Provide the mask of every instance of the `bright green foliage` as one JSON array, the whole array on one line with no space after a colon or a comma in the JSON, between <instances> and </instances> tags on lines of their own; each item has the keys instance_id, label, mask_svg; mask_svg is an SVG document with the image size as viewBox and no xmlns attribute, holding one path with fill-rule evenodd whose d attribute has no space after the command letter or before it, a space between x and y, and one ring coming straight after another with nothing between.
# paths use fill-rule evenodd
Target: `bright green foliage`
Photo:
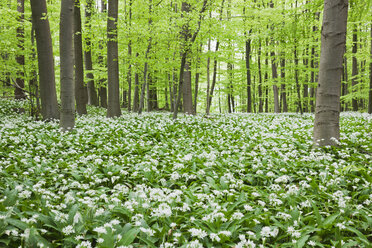
<instances>
[{"instance_id":1,"label":"bright green foliage","mask_svg":"<svg viewBox=\"0 0 372 248\"><path fill-rule=\"evenodd\" d=\"M266 98L265 92L268 88L268 97L269 111L273 111L273 101L272 84L285 85L290 112L298 111L295 78L295 70L298 70L303 105L308 106L315 100L310 91L316 87L316 76L318 69L311 69L311 61L317 64L320 52L320 27L322 16L323 0L284 0L266 1L238 0L225 0L221 22L219 16L222 0L210 0L207 11L203 15L200 32L192 48L191 61L193 83L197 71L201 73L198 100L199 113L206 108L207 59L217 57L219 65L217 86L211 109L215 112L219 109L223 112L227 111L227 94L231 93L235 98L235 111L245 111L247 103L247 91L245 61L245 40L250 39L252 43L251 66L252 79L253 109L257 113L259 99L258 86L258 50L261 43L262 88L263 92L262 99ZM132 5L132 21L129 25L129 0L121 0L119 10L119 57L121 90L128 90L127 74L129 62L132 64L132 91L134 91L134 74L138 73L142 84L146 52L149 40L152 36L152 47L148 56L149 72L154 83L151 87L156 88L157 96L161 108L165 106L165 87L169 95L169 88L178 82L182 42L180 33L183 24L190 19L191 32L197 28L202 1L188 0L192 6L192 10L185 18L181 18L181 0L161 0L152 2L152 13L149 12L150 0L135 0ZM351 0L350 5L346 57L348 62L347 71L348 77L344 84L348 86L348 95L342 96L343 106L350 105L352 98L357 98L363 112L367 102L369 74L368 68L370 60L370 26L372 13L371 0ZM16 41L17 14L15 1L2 1L0 8L1 19L0 48L0 80L5 81L15 78L19 66L15 61L15 56L21 52ZM83 37L90 37L92 42L93 72L97 86L104 86L107 75L105 64L99 61L106 58L106 13L100 12L98 3L92 14L91 29L83 28ZM56 62L56 81L59 82L59 60L58 41L60 1L48 1L48 9ZM30 10L29 4L26 0L25 45L26 64L25 68L26 88L36 66L36 59L32 57ZM355 24L358 28L359 46L357 56L359 65L358 82L354 90L351 86L352 30ZM275 52L277 61L283 56L287 62L285 68L278 67L279 73L285 70L285 78L274 82L271 75L271 52ZM233 79L233 88L229 88L229 76L226 63L234 64L231 74ZM132 40L132 57L128 57L128 42ZM297 49L299 64L294 64L294 49ZM220 41L220 50L215 54L214 48L217 41ZM212 51L207 52L208 39L212 40ZM202 58L200 68L195 68L198 57ZM83 13L85 10L85 1L81 1ZM200 53L198 50L201 43L203 47ZM268 5L273 2L273 9ZM1 92L6 91L2 85ZM311 83L311 76L315 78ZM148 25L151 18L152 24ZM264 64L267 58L268 64Z\"/></svg>"},{"instance_id":2,"label":"bright green foliage","mask_svg":"<svg viewBox=\"0 0 372 248\"><path fill-rule=\"evenodd\" d=\"M75 129L70 133L61 132L57 123L36 122L24 115L8 115L12 107L20 107L20 103L0 101L0 245L11 247L35 247L37 243L50 247L91 247L118 247L128 245L135 247L229 247L243 245L254 247L263 244L267 247L369 247L372 239L372 182L370 162L372 158L372 120L369 114L348 113L341 115L342 128L340 146L336 148L312 149L313 114L248 114L214 115L210 118L182 116L176 121L172 121L169 114L152 113L141 115L125 113L118 119L107 119L102 109L90 108L88 116L78 117Z\"/></svg>"}]
</instances>

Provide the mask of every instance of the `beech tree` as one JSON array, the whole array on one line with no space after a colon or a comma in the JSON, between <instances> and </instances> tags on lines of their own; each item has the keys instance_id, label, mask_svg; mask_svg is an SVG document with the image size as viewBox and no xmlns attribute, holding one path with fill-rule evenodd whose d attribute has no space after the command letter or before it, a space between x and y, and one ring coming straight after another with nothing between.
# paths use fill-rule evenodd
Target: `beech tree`
<instances>
[{"instance_id":1,"label":"beech tree","mask_svg":"<svg viewBox=\"0 0 372 248\"><path fill-rule=\"evenodd\" d=\"M59 118L55 80L54 62L53 53L53 49L47 10L46 0L31 0L32 18L35 29L37 48L38 59L39 79L40 88L41 108L41 113L44 120L57 119Z\"/></svg>"},{"instance_id":2,"label":"beech tree","mask_svg":"<svg viewBox=\"0 0 372 248\"><path fill-rule=\"evenodd\" d=\"M345 52L346 34L348 11L348 0L324 0L324 7L321 42L321 48L317 97L315 113L314 132L313 139L316 146L336 145L340 137L339 117L340 113L340 95L343 57Z\"/></svg>"},{"instance_id":3,"label":"beech tree","mask_svg":"<svg viewBox=\"0 0 372 248\"><path fill-rule=\"evenodd\" d=\"M87 114L86 104L88 99L87 98L87 87L84 86L84 71L83 58L82 35L82 30L80 0L75 0L74 9L74 50L75 72L75 94L77 114L82 115Z\"/></svg>"},{"instance_id":4,"label":"beech tree","mask_svg":"<svg viewBox=\"0 0 372 248\"><path fill-rule=\"evenodd\" d=\"M108 37L107 46L107 58L108 92L108 98L107 117L118 117L121 115L120 104L119 78L119 72L118 49L117 31L118 11L118 0L108 0L108 8L107 31L107 39Z\"/></svg>"},{"instance_id":5,"label":"beech tree","mask_svg":"<svg viewBox=\"0 0 372 248\"><path fill-rule=\"evenodd\" d=\"M61 105L61 114L60 125L63 130L70 130L74 127L75 119L75 100L74 77L74 41L73 37L74 25L74 4L75 0L62 0L61 3L60 28L60 71L61 83L60 87Z\"/></svg>"}]
</instances>

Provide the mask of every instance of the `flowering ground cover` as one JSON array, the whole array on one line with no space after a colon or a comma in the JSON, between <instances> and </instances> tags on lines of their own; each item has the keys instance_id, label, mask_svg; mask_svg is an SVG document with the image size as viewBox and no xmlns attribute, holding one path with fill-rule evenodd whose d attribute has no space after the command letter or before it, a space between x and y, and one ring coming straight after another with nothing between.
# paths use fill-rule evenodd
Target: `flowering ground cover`
<instances>
[{"instance_id":1,"label":"flowering ground cover","mask_svg":"<svg viewBox=\"0 0 372 248\"><path fill-rule=\"evenodd\" d=\"M371 247L372 239L372 115L357 113L344 113L341 118L341 140L338 148L312 149L313 114L246 114L214 115L210 118L187 116L182 116L175 122L168 113L146 113L142 115L127 113L117 119L104 118L104 111L91 108L89 115L77 119L76 128L70 133L61 132L57 122L37 122L26 116L12 113L11 109L19 103L1 101L0 109L0 247L240 247Z\"/></svg>"}]
</instances>

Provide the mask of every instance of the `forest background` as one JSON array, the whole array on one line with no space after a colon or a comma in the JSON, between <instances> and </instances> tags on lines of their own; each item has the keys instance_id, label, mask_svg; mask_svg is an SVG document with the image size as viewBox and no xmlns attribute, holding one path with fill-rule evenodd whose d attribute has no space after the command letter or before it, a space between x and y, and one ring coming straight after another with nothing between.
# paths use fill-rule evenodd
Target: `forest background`
<instances>
[{"instance_id":1,"label":"forest background","mask_svg":"<svg viewBox=\"0 0 372 248\"><path fill-rule=\"evenodd\" d=\"M320 50L320 34L323 4L323 0L305 1L292 0L280 1L238 1L234 0L198 1L127 0L118 2L118 52L120 95L120 104L129 111L174 110L177 100L177 92L183 91L178 110L190 113L208 112L314 112ZM29 3L18 1L1 1L0 39L1 63L0 74L3 96L15 95L17 99L30 95L37 110L38 95L36 47ZM345 58L344 59L341 98L341 111L367 111L371 89L371 2L367 0L351 0L350 4ZM97 106L107 107L107 3L103 1L82 0L76 2L81 9L82 30L74 33L82 35L84 70L84 89L76 93L77 111L84 112L79 106L81 102ZM60 1L48 0L47 4L54 55L57 92L60 93L60 54L59 47ZM184 50L188 50L182 87L178 88L181 63ZM17 85L25 88L14 92Z\"/></svg>"}]
</instances>

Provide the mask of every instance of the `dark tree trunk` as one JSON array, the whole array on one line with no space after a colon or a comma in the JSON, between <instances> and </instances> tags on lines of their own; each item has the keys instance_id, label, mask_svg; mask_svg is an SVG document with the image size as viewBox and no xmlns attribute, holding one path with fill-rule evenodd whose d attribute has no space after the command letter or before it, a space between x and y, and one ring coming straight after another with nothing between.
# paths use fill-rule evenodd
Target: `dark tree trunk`
<instances>
[{"instance_id":1,"label":"dark tree trunk","mask_svg":"<svg viewBox=\"0 0 372 248\"><path fill-rule=\"evenodd\" d=\"M358 74L358 62L356 56L357 55L358 43L357 45L358 39L357 33L358 31L356 27L355 27L353 31L353 42L352 51L353 55L352 60L352 90L354 95L357 91L356 89L358 82L358 78L357 80ZM353 96L352 103L353 111L358 111L358 100L356 96Z\"/></svg>"},{"instance_id":2,"label":"dark tree trunk","mask_svg":"<svg viewBox=\"0 0 372 248\"><path fill-rule=\"evenodd\" d=\"M118 117L121 115L120 102L119 77L118 51L118 42L117 37L118 29L117 31L118 9L118 0L108 0L108 8L107 31L107 40L108 38L107 46L107 55L108 89L108 96L107 117Z\"/></svg>"},{"instance_id":3,"label":"dark tree trunk","mask_svg":"<svg viewBox=\"0 0 372 248\"><path fill-rule=\"evenodd\" d=\"M307 71L303 71L305 78L303 86L303 106L304 112L309 112L308 100L309 96L308 80L308 76ZM308 58L307 60L308 52L308 48L306 48L306 52L305 57L307 57L303 59L303 63L305 68L308 68Z\"/></svg>"},{"instance_id":4,"label":"dark tree trunk","mask_svg":"<svg viewBox=\"0 0 372 248\"><path fill-rule=\"evenodd\" d=\"M284 113L288 112L288 108L287 99L286 94L287 96L286 88L285 79L286 81L285 70L286 63L285 58L285 54L283 54L280 64L281 64L281 81L282 79L281 88L281 108Z\"/></svg>"},{"instance_id":5,"label":"dark tree trunk","mask_svg":"<svg viewBox=\"0 0 372 248\"><path fill-rule=\"evenodd\" d=\"M60 78L61 76L60 87L61 107L60 124L61 128L65 131L69 131L73 129L75 122L75 100L74 77L74 10L74 6L75 0L62 0L61 3L60 28Z\"/></svg>"},{"instance_id":6,"label":"dark tree trunk","mask_svg":"<svg viewBox=\"0 0 372 248\"><path fill-rule=\"evenodd\" d=\"M100 87L99 90L100 106L104 108L107 108L107 88L103 86L104 87ZM103 84L105 80L103 78L101 83Z\"/></svg>"},{"instance_id":7,"label":"dark tree trunk","mask_svg":"<svg viewBox=\"0 0 372 248\"><path fill-rule=\"evenodd\" d=\"M21 69L17 72L16 84L15 91L15 99L25 99L26 97L24 90L25 85L24 80L24 69L23 69L25 65L25 57L23 53L24 51L24 0L17 0L17 11L19 15L18 17L18 21L19 23L17 29L17 39L19 50L20 48L21 53L16 56L16 61Z\"/></svg>"},{"instance_id":8,"label":"dark tree trunk","mask_svg":"<svg viewBox=\"0 0 372 248\"><path fill-rule=\"evenodd\" d=\"M87 89L84 85L84 75L83 56L82 39L81 16L80 0L75 0L74 9L74 47L75 69L75 95L77 114L82 115L87 114L86 103L87 102L86 95Z\"/></svg>"},{"instance_id":9,"label":"dark tree trunk","mask_svg":"<svg viewBox=\"0 0 372 248\"><path fill-rule=\"evenodd\" d=\"M191 79L192 81L191 72L191 62L189 56L186 57L186 62L184 67L183 82L183 86L182 90L183 96L183 102L184 112L187 114L193 114L192 95L192 84ZM189 40L191 39L191 35L189 27L189 20L187 20L187 23L182 27L182 31L181 36L182 34L184 45L183 43L184 49L189 49L190 44L188 44ZM185 2L182 2L182 12L189 13L191 10L191 5Z\"/></svg>"},{"instance_id":10,"label":"dark tree trunk","mask_svg":"<svg viewBox=\"0 0 372 248\"><path fill-rule=\"evenodd\" d=\"M199 18L197 26L197 28L191 37L189 41L184 43L186 45L183 50L181 58L180 76L179 81L179 85L178 95L173 115L173 120L177 119L178 112L178 108L181 101L181 92L183 88L183 84L185 67L187 60L187 56L190 54L192 45L195 41L200 30L201 26L201 22L203 17L203 13L206 11L207 7L208 0L204 0L203 2L203 6L199 13ZM192 109L192 97L191 99L191 111Z\"/></svg>"},{"instance_id":11,"label":"dark tree trunk","mask_svg":"<svg viewBox=\"0 0 372 248\"><path fill-rule=\"evenodd\" d=\"M214 91L215 86L217 77L217 68L218 62L217 57L217 53L219 49L220 42L217 40L215 51L214 63L213 64L213 69L212 84L208 95L207 93L207 97L208 96L207 100L206 115L209 115ZM222 0L220 12L220 16L219 20L221 21L223 17L223 12L225 0Z\"/></svg>"},{"instance_id":12,"label":"dark tree trunk","mask_svg":"<svg viewBox=\"0 0 372 248\"><path fill-rule=\"evenodd\" d=\"M370 114L372 114L372 61L370 61L369 72L370 73L369 78L369 95L368 112ZM372 58L372 25L371 23L370 32L371 33L370 36L371 48L370 55Z\"/></svg>"},{"instance_id":13,"label":"dark tree trunk","mask_svg":"<svg viewBox=\"0 0 372 248\"><path fill-rule=\"evenodd\" d=\"M251 61L251 40L249 39L247 39L245 44L246 44L245 54L246 66L247 87L247 112L250 113L252 112L252 88L251 71L250 67Z\"/></svg>"},{"instance_id":14,"label":"dark tree trunk","mask_svg":"<svg viewBox=\"0 0 372 248\"><path fill-rule=\"evenodd\" d=\"M35 31L37 44L38 62L40 87L41 109L42 115L44 120L55 119L59 118L56 90L55 80L54 63L52 46L52 42L50 30L49 21L47 17L47 11L46 0L31 0L32 18L35 27Z\"/></svg>"},{"instance_id":15,"label":"dark tree trunk","mask_svg":"<svg viewBox=\"0 0 372 248\"><path fill-rule=\"evenodd\" d=\"M87 83L88 99L88 103L89 105L98 106L98 100L97 93L95 88L94 77L92 72L93 68L92 59L92 55L91 48L92 50L90 35L88 34L85 38L85 48L84 52L85 62L85 68L87 72ZM93 10L93 0L87 0L86 3L86 9L85 13L86 19L85 24L86 28L85 29L87 33L90 32L91 28L91 17ZM106 10L105 5L102 5L102 9L104 13Z\"/></svg>"},{"instance_id":16,"label":"dark tree trunk","mask_svg":"<svg viewBox=\"0 0 372 248\"><path fill-rule=\"evenodd\" d=\"M128 73L127 77L128 85L128 105L127 105L129 113L132 109L131 103L132 95L132 53L132 42L129 38L128 45L128 59L129 63L128 68ZM131 30L132 22L132 0L129 0L129 11L128 28L128 32L132 31Z\"/></svg>"},{"instance_id":17,"label":"dark tree trunk","mask_svg":"<svg viewBox=\"0 0 372 248\"><path fill-rule=\"evenodd\" d=\"M265 112L268 113L269 111L269 100L268 102L269 89L267 85L264 87L265 93ZM268 73L269 72L265 71L264 79L266 84L268 83ZM265 63L267 69L268 67L268 54L266 54Z\"/></svg>"},{"instance_id":18,"label":"dark tree trunk","mask_svg":"<svg viewBox=\"0 0 372 248\"><path fill-rule=\"evenodd\" d=\"M294 53L295 71L295 78L296 86L297 96L298 110L299 110L302 115L303 113L302 105L301 92L301 86L299 82L298 67L299 62L297 52L297 45L296 43L294 49Z\"/></svg>"},{"instance_id":19,"label":"dark tree trunk","mask_svg":"<svg viewBox=\"0 0 372 248\"><path fill-rule=\"evenodd\" d=\"M347 58L348 57L344 56L343 63L342 84L341 87L341 96L346 96L348 93L348 67ZM343 100L341 100L341 111L348 111L348 106L347 101Z\"/></svg>"},{"instance_id":20,"label":"dark tree trunk","mask_svg":"<svg viewBox=\"0 0 372 248\"><path fill-rule=\"evenodd\" d=\"M261 61L261 40L259 40L258 55L258 77L259 75L258 89L259 107L258 112L261 113L263 112L263 100L262 83L262 78Z\"/></svg>"},{"instance_id":21,"label":"dark tree trunk","mask_svg":"<svg viewBox=\"0 0 372 248\"><path fill-rule=\"evenodd\" d=\"M279 97L279 93L278 88L276 84L277 84L278 77L277 68L277 64L276 59L275 52L271 52L272 62L272 77L274 82L273 85L274 104L274 112L276 113L280 113Z\"/></svg>"},{"instance_id":22,"label":"dark tree trunk","mask_svg":"<svg viewBox=\"0 0 372 248\"><path fill-rule=\"evenodd\" d=\"M139 75L136 71L135 76L135 87L133 101L133 112L138 112L139 110Z\"/></svg>"}]
</instances>

